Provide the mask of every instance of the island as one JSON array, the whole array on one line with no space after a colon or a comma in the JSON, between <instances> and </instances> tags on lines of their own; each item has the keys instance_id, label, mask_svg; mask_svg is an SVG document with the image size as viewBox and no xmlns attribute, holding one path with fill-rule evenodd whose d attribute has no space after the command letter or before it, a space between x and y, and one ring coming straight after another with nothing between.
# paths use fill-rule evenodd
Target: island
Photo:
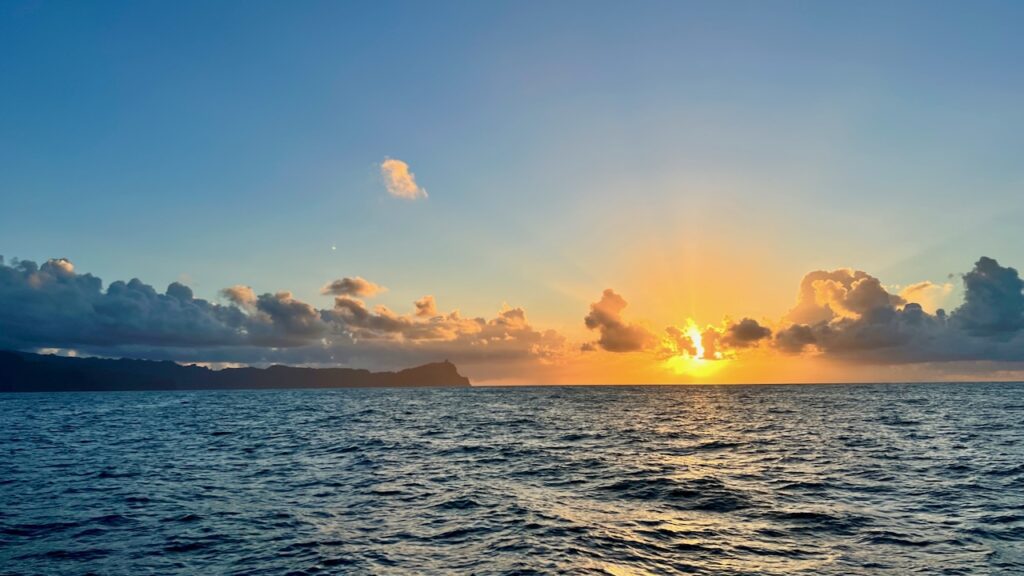
<instances>
[{"instance_id":1,"label":"island","mask_svg":"<svg viewBox=\"0 0 1024 576\"><path fill-rule=\"evenodd\" d=\"M447 360L393 372L371 372L367 370L346 368L311 368L276 365L265 368L244 367L214 370L203 366L183 365L170 361L69 357L0 350L0 392L115 391L267 389L470 387L469 379L459 374L455 365Z\"/></svg>"}]
</instances>

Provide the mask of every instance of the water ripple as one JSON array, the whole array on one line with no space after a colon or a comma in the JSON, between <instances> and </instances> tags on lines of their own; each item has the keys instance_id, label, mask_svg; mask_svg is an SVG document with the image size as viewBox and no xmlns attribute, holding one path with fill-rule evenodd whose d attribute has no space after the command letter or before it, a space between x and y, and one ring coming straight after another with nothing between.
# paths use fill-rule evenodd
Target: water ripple
<instances>
[{"instance_id":1,"label":"water ripple","mask_svg":"<svg viewBox=\"0 0 1024 576\"><path fill-rule=\"evenodd\" d=\"M1024 385L951 384L947 385L553 388L438 390L343 390L0 395L0 574L19 574L518 574L1024 574Z\"/></svg>"}]
</instances>

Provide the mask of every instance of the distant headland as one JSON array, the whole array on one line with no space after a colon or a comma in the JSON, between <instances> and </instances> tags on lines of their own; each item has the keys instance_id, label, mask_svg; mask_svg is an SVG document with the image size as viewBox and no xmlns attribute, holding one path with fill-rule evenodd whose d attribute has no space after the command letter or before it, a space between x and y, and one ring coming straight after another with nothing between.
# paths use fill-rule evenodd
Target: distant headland
<instances>
[{"instance_id":1,"label":"distant headland","mask_svg":"<svg viewBox=\"0 0 1024 576\"><path fill-rule=\"evenodd\" d=\"M194 365L185 366L168 361L66 357L19 352L0 351L0 392L105 391L264 389L463 387L471 386L469 379L459 374L455 365L448 361L433 363L394 372L371 372L367 370L344 368L306 368L275 365L265 368L228 368L216 370Z\"/></svg>"}]
</instances>

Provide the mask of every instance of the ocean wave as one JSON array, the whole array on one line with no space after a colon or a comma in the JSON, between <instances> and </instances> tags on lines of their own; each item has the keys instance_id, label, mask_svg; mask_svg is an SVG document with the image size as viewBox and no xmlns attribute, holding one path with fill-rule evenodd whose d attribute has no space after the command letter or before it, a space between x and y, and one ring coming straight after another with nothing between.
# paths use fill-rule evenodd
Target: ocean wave
<instances>
[{"instance_id":1,"label":"ocean wave","mask_svg":"<svg viewBox=\"0 0 1024 576\"><path fill-rule=\"evenodd\" d=\"M33 395L0 398L4 424L0 429L0 573L56 575L141 573L164 574L740 574L789 575L1024 574L1024 420L1024 385L952 384L899 386L546 388L467 390L322 390L278 392Z\"/></svg>"}]
</instances>

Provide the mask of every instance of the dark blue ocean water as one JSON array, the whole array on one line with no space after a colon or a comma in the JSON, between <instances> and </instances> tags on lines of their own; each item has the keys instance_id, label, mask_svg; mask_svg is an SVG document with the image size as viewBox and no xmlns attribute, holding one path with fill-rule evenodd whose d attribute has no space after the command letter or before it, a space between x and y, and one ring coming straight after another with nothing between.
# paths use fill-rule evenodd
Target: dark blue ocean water
<instances>
[{"instance_id":1,"label":"dark blue ocean water","mask_svg":"<svg viewBox=\"0 0 1024 576\"><path fill-rule=\"evenodd\" d=\"M936 385L579 388L85 393L0 396L0 574L688 574L1024 574L1024 384L944 384Z\"/></svg>"}]
</instances>

